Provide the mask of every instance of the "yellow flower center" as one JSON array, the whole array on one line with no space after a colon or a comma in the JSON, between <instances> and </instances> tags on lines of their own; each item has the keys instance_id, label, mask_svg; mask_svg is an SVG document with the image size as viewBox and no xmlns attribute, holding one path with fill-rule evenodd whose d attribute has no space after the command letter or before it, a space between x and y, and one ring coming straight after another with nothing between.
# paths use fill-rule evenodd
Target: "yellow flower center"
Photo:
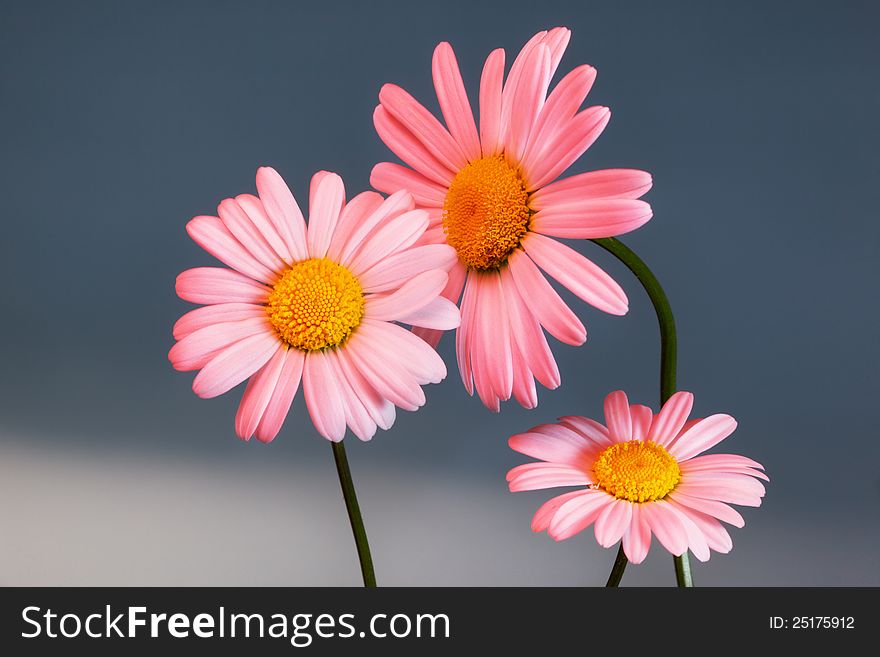
<instances>
[{"instance_id":1,"label":"yellow flower center","mask_svg":"<svg viewBox=\"0 0 880 657\"><path fill-rule=\"evenodd\" d=\"M483 157L468 164L457 173L450 185L444 201L442 222L448 243L456 249L459 259L468 267L478 270L496 269L502 266L527 233L530 215L525 184L518 172L501 156Z\"/></svg>"},{"instance_id":2,"label":"yellow flower center","mask_svg":"<svg viewBox=\"0 0 880 657\"><path fill-rule=\"evenodd\" d=\"M363 291L357 278L346 268L326 258L304 260L289 268L275 284L268 296L266 309L271 324L281 338L291 346L306 351L335 347L345 341L363 317L365 305Z\"/></svg>"},{"instance_id":3,"label":"yellow flower center","mask_svg":"<svg viewBox=\"0 0 880 657\"><path fill-rule=\"evenodd\" d=\"M596 485L615 497L633 502L645 502L663 498L674 488L681 478L681 472L678 463L663 446L650 441L634 440L613 445L600 452L593 466Z\"/></svg>"}]
</instances>

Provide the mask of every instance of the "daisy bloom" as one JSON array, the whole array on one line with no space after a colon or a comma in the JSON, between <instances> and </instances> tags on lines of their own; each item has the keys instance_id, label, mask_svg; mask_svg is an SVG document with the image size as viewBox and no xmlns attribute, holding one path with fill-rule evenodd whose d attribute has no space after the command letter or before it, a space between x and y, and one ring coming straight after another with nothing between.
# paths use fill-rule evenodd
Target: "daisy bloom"
<instances>
[{"instance_id":1,"label":"daisy bloom","mask_svg":"<svg viewBox=\"0 0 880 657\"><path fill-rule=\"evenodd\" d=\"M457 358L462 379L470 395L476 390L483 403L494 411L512 395L527 409L537 406L535 379L552 390L560 384L559 372L543 331L568 345L581 345L587 340L584 325L554 290L544 272L597 309L620 316L629 310L626 295L617 283L590 260L553 238L601 238L619 235L641 226L653 216L649 205L637 199L652 187L649 173L626 169L600 170L556 180L597 139L610 119L608 107L580 108L597 75L594 67L579 66L561 79L548 96L549 85L570 38L570 30L560 27L536 34L519 53L504 80L505 50L495 49L486 59L479 88L479 128L476 123L452 47L444 41L435 48L432 66L433 80L445 126L403 89L393 84L383 85L373 119L379 137L407 166L387 162L376 164L371 175L371 186L389 194L405 188L413 193L417 206L427 210L431 221L422 241L454 246L458 257L442 295L461 304L462 320L456 336ZM434 345L440 339L439 331L416 329Z\"/></svg>"},{"instance_id":2,"label":"daisy bloom","mask_svg":"<svg viewBox=\"0 0 880 657\"><path fill-rule=\"evenodd\" d=\"M607 426L586 417L564 417L556 424L545 424L510 438L509 445L516 451L541 460L513 468L507 476L511 492L566 486L583 486L578 490L557 496L539 508L532 521L533 532L547 531L554 540L567 539L593 524L597 543L607 548L622 539L624 552L631 563L641 563L649 551L652 533L667 550L677 557L690 549L701 562L709 559L710 550L726 554L732 547L731 538L719 520L742 528L744 519L730 504L759 507L766 490L758 479L769 480L760 464L743 456L724 454L700 455L733 433L737 423L730 415L718 414L702 419L687 420L693 405L693 394L681 391L672 396L655 417L647 406L629 404L626 393L617 390L606 397L604 407Z\"/></svg>"},{"instance_id":3,"label":"daisy bloom","mask_svg":"<svg viewBox=\"0 0 880 657\"><path fill-rule=\"evenodd\" d=\"M205 305L187 313L174 325L175 344L168 355L174 367L182 371L198 370L192 390L202 398L219 396L249 378L235 421L238 437L269 442L278 434L301 382L308 411L319 434L333 441L341 441L348 426L362 440L370 440L378 426L386 430L395 422L395 406L412 411L426 403L422 385L441 381L447 373L444 363L431 346L398 323L443 330L459 325L457 306L439 295L447 284L447 270L456 257L453 248L439 244L415 246L429 225L428 213L415 208L411 194L402 191L387 198L369 190L346 202L343 182L337 174L320 171L311 179L308 226L288 186L274 169L263 167L256 174L258 197L246 193L220 202L217 216L197 216L187 224L187 232L199 245L230 268L202 267L188 270L177 276L176 291L183 300Z\"/></svg>"}]
</instances>

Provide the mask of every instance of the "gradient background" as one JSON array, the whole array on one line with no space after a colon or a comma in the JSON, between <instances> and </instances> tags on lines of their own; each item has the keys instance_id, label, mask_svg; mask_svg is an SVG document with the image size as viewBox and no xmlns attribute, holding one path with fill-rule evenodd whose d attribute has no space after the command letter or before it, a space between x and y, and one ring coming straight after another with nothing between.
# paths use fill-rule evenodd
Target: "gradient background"
<instances>
[{"instance_id":1,"label":"gradient background","mask_svg":"<svg viewBox=\"0 0 880 657\"><path fill-rule=\"evenodd\" d=\"M212 401L199 400L190 391L191 374L174 373L167 360L173 321L189 307L173 295L177 272L213 261L185 236L184 224L193 215L212 212L223 197L253 191L257 166L276 166L301 200L315 169L339 171L351 194L366 188L371 165L390 156L373 131L371 115L382 82L396 81L436 111L429 70L432 49L441 39L453 42L473 100L485 54L500 45L511 55L537 30L562 24L574 30L561 72L588 61L600 72L589 102L613 108L611 126L573 170L634 166L654 173L653 221L625 239L653 266L671 297L680 328L680 387L697 392L696 413L731 412L741 425L723 447L761 460L773 478L763 508L744 510L747 528L733 531L734 551L693 567L698 585L879 585L878 332L878 71L877 3L444 2L254 2L0 3L0 186L3 202L0 247L0 584L358 585L359 573L329 448L310 425L300 394L280 438L269 446L239 442L232 428L240 390ZM654 312L632 276L598 247L585 242L577 247L612 272L630 293L631 313L611 318L568 296L591 335L582 349L553 344L564 378L559 391L541 390L539 408L528 412L509 402L496 417L466 395L453 366L446 382L428 389L428 404L367 444L346 440L381 583L403 585L596 585L604 582L615 553L598 547L590 531L561 544L529 531L530 517L548 492L508 494L503 477L508 468L526 460L506 447L506 436L568 413L599 417L604 394L625 387L633 400L656 405L658 346ZM655 548L643 566L629 568L624 584L667 585L675 582L669 555ZM440 348L451 364L453 340L447 335Z\"/></svg>"}]
</instances>

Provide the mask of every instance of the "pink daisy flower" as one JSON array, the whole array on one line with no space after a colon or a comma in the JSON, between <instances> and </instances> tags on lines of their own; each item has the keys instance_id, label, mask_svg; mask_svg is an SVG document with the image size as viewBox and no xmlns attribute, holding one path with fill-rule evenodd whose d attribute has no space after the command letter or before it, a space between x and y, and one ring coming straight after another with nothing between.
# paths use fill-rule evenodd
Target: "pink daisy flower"
<instances>
[{"instance_id":1,"label":"pink daisy flower","mask_svg":"<svg viewBox=\"0 0 880 657\"><path fill-rule=\"evenodd\" d=\"M689 549L702 561L709 560L710 550L726 554L732 547L732 540L719 520L742 528L744 519L730 504L759 507L766 490L758 479L769 480L760 464L743 456L724 454L698 455L722 441L735 430L737 423L731 416L722 414L687 421L693 405L693 394L681 391L672 396L655 417L647 406L630 405L625 393L617 390L606 397L604 409L607 426L588 418L572 416L560 418L559 424L544 424L510 438L509 445L516 451L543 461L514 467L507 476L511 492L566 486L586 487L554 497L538 509L531 524L534 532L546 531L555 540L567 539L593 524L597 543L608 548L621 539L626 557L635 564L643 561L649 550L652 532L668 551L677 557Z\"/></svg>"},{"instance_id":2,"label":"pink daisy flower","mask_svg":"<svg viewBox=\"0 0 880 657\"><path fill-rule=\"evenodd\" d=\"M537 406L535 378L551 390L560 384L559 372L543 331L572 346L586 342L586 328L544 277L544 272L588 303L609 314L624 315L629 305L622 288L593 262L553 238L599 238L620 235L643 225L652 215L650 205L637 199L652 187L649 173L625 169L594 171L556 180L600 135L611 116L607 107L579 109L596 77L596 70L584 64L565 75L548 95L549 86L571 35L569 30L561 27L537 33L521 50L504 81L505 50L495 49L485 61L479 91L479 129L476 124L451 45L440 42L433 54L433 81L446 127L402 88L388 83L382 87L373 120L380 138L408 167L386 162L373 167L371 185L386 193L410 189L418 206L427 210L431 221L422 241L453 246L458 255L443 296L460 303L462 320L456 336L457 357L462 380L470 395L476 390L483 403L495 412L512 395L527 409ZM418 333L435 345L441 332L418 329Z\"/></svg>"},{"instance_id":3,"label":"pink daisy flower","mask_svg":"<svg viewBox=\"0 0 880 657\"><path fill-rule=\"evenodd\" d=\"M362 440L369 440L378 428L387 429L395 422L395 406L412 411L426 403L422 385L439 382L447 375L444 363L431 346L395 322L441 330L456 328L460 321L457 307L441 296L456 252L442 244L416 245L429 225L428 213L416 208L409 192L398 192L386 199L371 190L357 195L346 204L343 182L337 174L320 171L311 179L308 226L288 186L273 168L259 168L255 182L260 197L244 194L220 202L218 216L197 216L186 225L191 238L230 268L202 267L188 270L177 276L176 291L183 300L205 305L183 315L174 326L175 344L168 355L174 367L180 371L200 370L193 383L193 391L202 398L219 396L249 378L235 421L238 437L269 442L278 434L301 382L308 411L319 434L335 442L343 439L347 426Z\"/></svg>"}]
</instances>

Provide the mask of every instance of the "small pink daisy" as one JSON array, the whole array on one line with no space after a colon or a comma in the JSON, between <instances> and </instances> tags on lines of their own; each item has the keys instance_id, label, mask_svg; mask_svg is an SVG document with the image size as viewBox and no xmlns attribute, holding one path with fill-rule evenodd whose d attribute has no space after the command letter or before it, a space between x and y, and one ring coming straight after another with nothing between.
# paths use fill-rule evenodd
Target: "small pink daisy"
<instances>
[{"instance_id":1,"label":"small pink daisy","mask_svg":"<svg viewBox=\"0 0 880 657\"><path fill-rule=\"evenodd\" d=\"M558 424L544 424L510 438L509 445L516 451L543 461L514 467L507 476L511 492L566 486L587 487L552 498L538 509L531 524L534 532L546 531L555 540L567 539L593 524L597 543L607 548L622 539L624 552L631 563L642 563L649 550L652 532L669 552L678 557L689 549L702 561L709 560L710 550L726 554L733 547L731 538L719 520L742 528L744 518L728 504L759 507L766 490L758 479L769 480L759 463L739 455L719 454L697 456L732 434L737 424L733 417L723 414L687 421L693 405L693 394L681 391L672 396L655 417L647 406L630 405L624 391L608 394L604 408L607 427L593 420L575 416L563 417Z\"/></svg>"},{"instance_id":2,"label":"small pink daisy","mask_svg":"<svg viewBox=\"0 0 880 657\"><path fill-rule=\"evenodd\" d=\"M649 173L625 169L592 171L553 182L586 151L602 132L611 115L607 107L579 109L596 77L595 69L584 64L564 76L548 96L550 82L568 43L571 31L561 27L537 33L521 50L504 81L504 49L493 50L485 62L479 92L479 130L450 44L440 42L433 54L433 81L446 127L401 87L389 84L382 86L373 122L382 141L410 168L387 162L374 166L370 184L382 192L410 189L418 206L427 209L431 221L423 241L453 245L458 255L443 296L460 303L462 320L456 336L457 357L462 380L470 395L476 390L483 403L495 412L512 395L527 409L537 406L536 379L551 390L560 384L560 375L543 330L566 344L579 345L586 341L586 328L547 281L542 270L583 300L608 314L624 315L629 305L621 286L591 261L553 238L599 238L620 235L641 226L653 216L649 205L637 199L652 187ZM439 331L416 329L433 345L440 339Z\"/></svg>"},{"instance_id":3,"label":"small pink daisy","mask_svg":"<svg viewBox=\"0 0 880 657\"><path fill-rule=\"evenodd\" d=\"M388 429L395 420L395 406L412 411L426 403L422 385L439 382L447 375L444 363L431 346L395 322L441 330L456 328L460 320L457 306L440 296L456 254L451 247L438 244L416 246L429 224L427 212L416 209L410 193L399 192L386 199L374 192L362 192L346 204L342 179L334 173L319 172L311 179L308 227L290 190L274 168L260 168L255 179L259 197L245 194L220 202L218 216L197 216L188 223L187 232L199 245L231 268L201 267L182 272L177 278L176 291L183 300L206 305L186 313L174 326L175 344L168 355L174 367L180 371L200 370L193 383L194 392L205 399L222 394L249 378L236 418L236 433L243 439L273 440L279 431L302 379L305 402L318 433L335 442L343 439L347 426L362 440L370 440L378 427Z\"/></svg>"}]
</instances>

